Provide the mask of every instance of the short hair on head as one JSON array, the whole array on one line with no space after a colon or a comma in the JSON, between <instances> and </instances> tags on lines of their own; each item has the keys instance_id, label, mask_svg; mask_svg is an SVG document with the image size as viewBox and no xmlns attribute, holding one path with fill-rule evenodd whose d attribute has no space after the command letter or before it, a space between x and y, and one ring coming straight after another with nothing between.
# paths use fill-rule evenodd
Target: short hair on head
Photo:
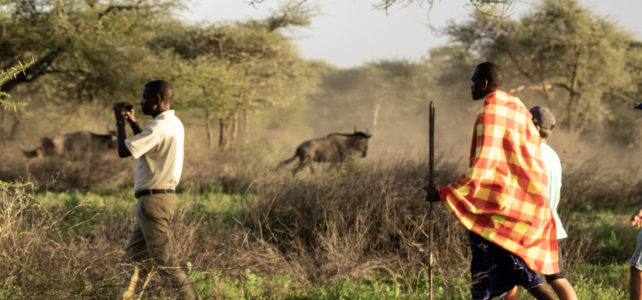
<instances>
[{"instance_id":1,"label":"short hair on head","mask_svg":"<svg viewBox=\"0 0 642 300\"><path fill-rule=\"evenodd\" d=\"M545 138L543 139L548 139L552 135L552 131L553 130L549 129L540 128L539 133L540 133L540 137Z\"/></svg>"},{"instance_id":2,"label":"short hair on head","mask_svg":"<svg viewBox=\"0 0 642 300\"><path fill-rule=\"evenodd\" d=\"M491 62L483 62L476 66L478 75L483 79L488 80L489 89L494 90L501 86L503 82L503 72L499 66Z\"/></svg>"},{"instance_id":3,"label":"short hair on head","mask_svg":"<svg viewBox=\"0 0 642 300\"><path fill-rule=\"evenodd\" d=\"M173 89L170 83L163 80L154 80L156 81L151 81L146 84L145 87L151 93L155 95L160 95L162 101L169 103L172 101L173 95Z\"/></svg>"}]
</instances>

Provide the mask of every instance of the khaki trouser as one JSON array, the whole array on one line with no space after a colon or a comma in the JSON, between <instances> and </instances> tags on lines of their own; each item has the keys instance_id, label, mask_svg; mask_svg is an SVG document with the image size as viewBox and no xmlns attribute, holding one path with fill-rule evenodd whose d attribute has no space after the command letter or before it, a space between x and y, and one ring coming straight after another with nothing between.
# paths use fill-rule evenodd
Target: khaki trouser
<instances>
[{"instance_id":1,"label":"khaki trouser","mask_svg":"<svg viewBox=\"0 0 642 300\"><path fill-rule=\"evenodd\" d=\"M156 194L140 197L135 208L136 222L126 247L123 259L123 274L121 284L122 291L120 297L124 299L138 298L137 293L146 286L146 282L139 288L138 282L157 271L163 277L165 284L177 290L180 295L179 299L200 299L199 295L187 278L186 274L178 265L175 258L173 244L169 232L169 227L173 219L176 207L175 194Z\"/></svg>"}]
</instances>

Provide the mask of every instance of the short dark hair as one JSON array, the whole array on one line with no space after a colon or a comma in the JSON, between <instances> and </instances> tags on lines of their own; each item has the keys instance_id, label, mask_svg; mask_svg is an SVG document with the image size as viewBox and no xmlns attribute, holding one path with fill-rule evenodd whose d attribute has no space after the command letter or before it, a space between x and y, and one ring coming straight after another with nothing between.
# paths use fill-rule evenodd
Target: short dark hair
<instances>
[{"instance_id":1,"label":"short dark hair","mask_svg":"<svg viewBox=\"0 0 642 300\"><path fill-rule=\"evenodd\" d=\"M552 135L552 130L550 129L545 129L540 127L539 133L542 138L547 139Z\"/></svg>"},{"instance_id":2,"label":"short dark hair","mask_svg":"<svg viewBox=\"0 0 642 300\"><path fill-rule=\"evenodd\" d=\"M155 81L151 81L146 84L145 87L151 94L155 95L159 95L163 102L171 103L173 96L173 89L170 83L163 80L157 80Z\"/></svg>"},{"instance_id":3,"label":"short dark hair","mask_svg":"<svg viewBox=\"0 0 642 300\"><path fill-rule=\"evenodd\" d=\"M484 62L476 66L478 74L482 79L486 79L488 82L488 86L489 90L495 90L500 87L503 82L503 72L499 66L491 62Z\"/></svg>"}]
</instances>

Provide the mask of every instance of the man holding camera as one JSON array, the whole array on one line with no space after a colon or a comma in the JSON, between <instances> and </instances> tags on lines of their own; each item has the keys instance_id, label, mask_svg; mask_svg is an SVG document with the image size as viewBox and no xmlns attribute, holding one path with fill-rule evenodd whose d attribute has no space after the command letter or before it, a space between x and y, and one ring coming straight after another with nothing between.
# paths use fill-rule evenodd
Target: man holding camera
<instances>
[{"instance_id":1,"label":"man holding camera","mask_svg":"<svg viewBox=\"0 0 642 300\"><path fill-rule=\"evenodd\" d=\"M175 188L179 181L182 169L184 150L184 129L181 122L170 108L173 94L172 86L167 82L159 80L146 83L140 106L143 114L152 116L153 120L142 129L137 125L133 108L122 102L115 103L113 107L117 126L117 149L120 157L132 156L137 159L137 165L134 184L135 196L138 200L135 208L136 222L126 247L123 262L124 273L120 298L127 299L136 297L137 283L156 270L163 276L169 286L178 290L181 299L200 299L199 295L187 278L186 274L178 265L175 258L173 245L169 231L176 207ZM126 140L125 121L130 123L134 136Z\"/></svg>"}]
</instances>

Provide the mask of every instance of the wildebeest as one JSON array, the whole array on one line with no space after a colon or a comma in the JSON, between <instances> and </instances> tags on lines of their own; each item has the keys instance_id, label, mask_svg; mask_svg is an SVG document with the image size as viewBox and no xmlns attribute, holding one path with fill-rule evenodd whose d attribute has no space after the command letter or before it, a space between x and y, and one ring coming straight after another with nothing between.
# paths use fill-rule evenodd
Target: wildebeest
<instances>
[{"instance_id":1,"label":"wildebeest","mask_svg":"<svg viewBox=\"0 0 642 300\"><path fill-rule=\"evenodd\" d=\"M365 157L367 152L368 144L368 140L371 136L370 134L354 130L356 131L352 134L336 133L330 134L323 138L314 139L306 141L298 146L293 157L284 161L279 164L279 168L283 167L298 158L299 162L298 166L293 170L293 174L297 173L307 166L313 174L315 172L311 162L331 162L336 164L337 166L346 160L353 157Z\"/></svg>"},{"instance_id":2,"label":"wildebeest","mask_svg":"<svg viewBox=\"0 0 642 300\"><path fill-rule=\"evenodd\" d=\"M29 158L36 158L54 156L59 156L68 159L76 159L89 156L87 155L103 154L109 151L113 152L115 148L115 134L98 134L88 131L79 131L71 133L62 134L51 137L43 137L39 147L31 151L23 151L24 155Z\"/></svg>"}]
</instances>

